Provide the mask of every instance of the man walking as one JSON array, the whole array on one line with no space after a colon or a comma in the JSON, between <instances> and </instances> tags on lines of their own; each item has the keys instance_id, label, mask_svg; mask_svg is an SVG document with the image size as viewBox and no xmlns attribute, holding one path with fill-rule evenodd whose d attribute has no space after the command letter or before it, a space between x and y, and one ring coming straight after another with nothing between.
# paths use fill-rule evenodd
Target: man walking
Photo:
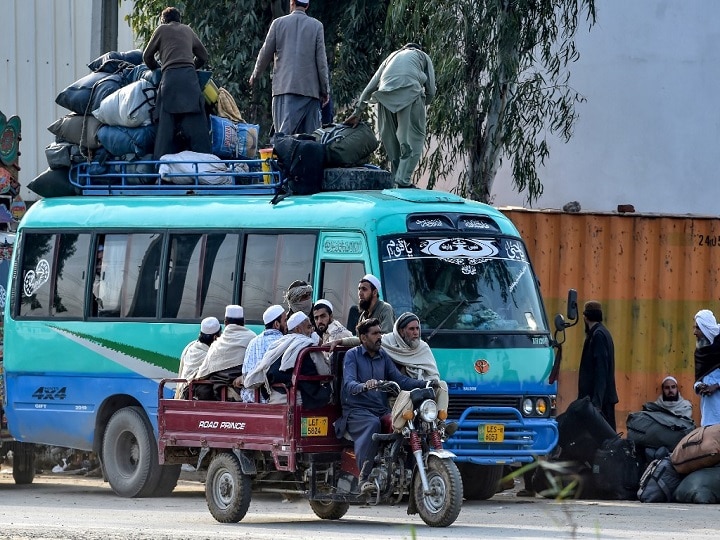
<instances>
[{"instance_id":1,"label":"man walking","mask_svg":"<svg viewBox=\"0 0 720 540\"><path fill-rule=\"evenodd\" d=\"M344 123L351 125L357 125L365 108L371 103L377 103L377 113L379 134L391 164L391 169L398 187L403 188L415 187L412 181L412 174L420 159L426 135L426 113L425 106L432 101L436 93L434 67L430 58L417 43L408 43L384 60L362 93L353 113Z\"/></svg>"},{"instance_id":2,"label":"man walking","mask_svg":"<svg viewBox=\"0 0 720 540\"><path fill-rule=\"evenodd\" d=\"M603 316L600 302L588 300L585 304L583 313L586 333L586 337L583 346L579 370L578 389L578 399L589 396L593 404L600 412L614 430L616 429L615 412L615 405L618 401L615 380L614 343L611 335L607 328L602 324Z\"/></svg>"},{"instance_id":3,"label":"man walking","mask_svg":"<svg viewBox=\"0 0 720 540\"><path fill-rule=\"evenodd\" d=\"M286 134L311 133L321 126L321 107L329 101L329 73L325 48L323 24L306 14L310 0L290 0L290 14L276 19L272 22L264 43L258 55L255 67L249 81L251 87L274 58L274 68L272 82L272 110L274 132Z\"/></svg>"}]
</instances>

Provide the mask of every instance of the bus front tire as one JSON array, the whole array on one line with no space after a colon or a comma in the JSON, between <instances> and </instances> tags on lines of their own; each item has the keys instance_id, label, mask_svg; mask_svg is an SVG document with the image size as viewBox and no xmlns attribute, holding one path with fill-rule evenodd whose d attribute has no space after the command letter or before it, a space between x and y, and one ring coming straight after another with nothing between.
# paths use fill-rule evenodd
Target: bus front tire
<instances>
[{"instance_id":1,"label":"bus front tire","mask_svg":"<svg viewBox=\"0 0 720 540\"><path fill-rule=\"evenodd\" d=\"M462 478L464 493L464 498L468 500L487 500L494 496L497 490L500 480L503 475L503 465L478 465L470 463L459 463L458 465Z\"/></svg>"},{"instance_id":2,"label":"bus front tire","mask_svg":"<svg viewBox=\"0 0 720 540\"><path fill-rule=\"evenodd\" d=\"M103 439L102 449L103 465L108 482L117 495L130 498L152 496L157 488L161 477L161 467L158 461L158 452L152 427L141 407L126 407L115 412L109 420Z\"/></svg>"},{"instance_id":3,"label":"bus front tire","mask_svg":"<svg viewBox=\"0 0 720 540\"><path fill-rule=\"evenodd\" d=\"M33 482L35 474L35 448L34 444L16 441L12 443L13 461L13 478L16 484L21 485L30 484Z\"/></svg>"}]
</instances>

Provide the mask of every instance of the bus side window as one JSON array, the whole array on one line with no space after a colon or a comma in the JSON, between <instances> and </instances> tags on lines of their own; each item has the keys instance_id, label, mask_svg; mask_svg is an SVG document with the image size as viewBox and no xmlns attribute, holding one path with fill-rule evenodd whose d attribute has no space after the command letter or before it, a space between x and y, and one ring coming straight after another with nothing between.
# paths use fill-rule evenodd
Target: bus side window
<instances>
[{"instance_id":1,"label":"bus side window","mask_svg":"<svg viewBox=\"0 0 720 540\"><path fill-rule=\"evenodd\" d=\"M90 252L91 234L77 234L63 233L59 239L57 262L55 266L54 279L55 284L52 311L53 318L82 318L84 310L84 295L87 278L88 259Z\"/></svg>"},{"instance_id":2,"label":"bus side window","mask_svg":"<svg viewBox=\"0 0 720 540\"><path fill-rule=\"evenodd\" d=\"M311 282L317 238L316 234L248 234L243 261L241 303L244 308L246 321L261 321L264 310L269 306L275 304L284 304L283 294L290 283L299 279Z\"/></svg>"},{"instance_id":3,"label":"bus side window","mask_svg":"<svg viewBox=\"0 0 720 540\"><path fill-rule=\"evenodd\" d=\"M51 289L51 283L50 278L55 259L56 235L40 233L36 234L27 233L22 236L22 258L20 266L20 278L17 283L17 293L19 300L18 308L20 317L49 317L51 303L50 299Z\"/></svg>"}]
</instances>

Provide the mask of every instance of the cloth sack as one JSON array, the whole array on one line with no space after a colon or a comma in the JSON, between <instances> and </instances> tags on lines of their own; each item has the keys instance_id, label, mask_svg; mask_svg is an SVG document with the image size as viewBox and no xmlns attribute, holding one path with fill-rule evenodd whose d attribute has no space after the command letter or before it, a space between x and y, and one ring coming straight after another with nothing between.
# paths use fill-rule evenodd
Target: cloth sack
<instances>
[{"instance_id":1,"label":"cloth sack","mask_svg":"<svg viewBox=\"0 0 720 540\"><path fill-rule=\"evenodd\" d=\"M675 491L683 478L681 474L676 471L672 464L669 456L664 457L666 458L653 460L646 469L640 479L637 496L640 501L645 503L662 502L672 502Z\"/></svg>"},{"instance_id":2,"label":"cloth sack","mask_svg":"<svg viewBox=\"0 0 720 540\"><path fill-rule=\"evenodd\" d=\"M221 173L227 171L227 165L214 155L189 151L185 151L175 154L167 154L160 157L159 173L162 180L176 184L196 184L219 185L232 183L232 176L212 173Z\"/></svg>"},{"instance_id":3,"label":"cloth sack","mask_svg":"<svg viewBox=\"0 0 720 540\"><path fill-rule=\"evenodd\" d=\"M235 123L246 123L241 114L234 98L230 93L230 92L223 87L218 89L218 99L217 106L218 116L226 118Z\"/></svg>"},{"instance_id":4,"label":"cloth sack","mask_svg":"<svg viewBox=\"0 0 720 540\"><path fill-rule=\"evenodd\" d=\"M66 141L90 149L96 149L102 146L98 137L98 132L102 125L93 115L85 115L71 114L63 117L57 120L52 124L47 129L62 141Z\"/></svg>"},{"instance_id":5,"label":"cloth sack","mask_svg":"<svg viewBox=\"0 0 720 540\"><path fill-rule=\"evenodd\" d=\"M224 159L252 159L257 155L258 147L258 141L259 125L239 123L235 123L229 119L214 115L210 115L212 147L212 153L217 156Z\"/></svg>"},{"instance_id":6,"label":"cloth sack","mask_svg":"<svg viewBox=\"0 0 720 540\"><path fill-rule=\"evenodd\" d=\"M141 79L122 87L110 95L104 98L97 109L93 110L92 114L102 123L112 126L121 126L132 128L148 125L153 121L151 115L155 105L155 101L157 90L147 79Z\"/></svg>"},{"instance_id":7,"label":"cloth sack","mask_svg":"<svg viewBox=\"0 0 720 540\"><path fill-rule=\"evenodd\" d=\"M370 156L378 147L379 143L372 128L366 122L360 122L354 127L342 124L334 124L320 128L314 132L315 138L325 146L325 166L330 167L350 167L364 164Z\"/></svg>"},{"instance_id":8,"label":"cloth sack","mask_svg":"<svg viewBox=\"0 0 720 540\"><path fill-rule=\"evenodd\" d=\"M681 440L676 446L671 455L672 463L677 471L683 474L688 474L699 469L713 466L720 463L720 424L710 425L697 428L685 436Z\"/></svg>"},{"instance_id":9,"label":"cloth sack","mask_svg":"<svg viewBox=\"0 0 720 540\"><path fill-rule=\"evenodd\" d=\"M80 191L69 182L69 168L52 169L48 168L29 183L27 187L32 191L42 197L46 198L79 195Z\"/></svg>"},{"instance_id":10,"label":"cloth sack","mask_svg":"<svg viewBox=\"0 0 720 540\"><path fill-rule=\"evenodd\" d=\"M57 95L56 100L57 104L71 111L81 115L88 114L99 106L103 99L117 90L122 86L123 83L121 74L113 74L109 75L103 72L93 72L83 77L67 87Z\"/></svg>"},{"instance_id":11,"label":"cloth sack","mask_svg":"<svg viewBox=\"0 0 720 540\"><path fill-rule=\"evenodd\" d=\"M701 504L711 504L720 503L720 466L715 466L697 470L689 474L682 479L675 490L674 499L676 502Z\"/></svg>"},{"instance_id":12,"label":"cloth sack","mask_svg":"<svg viewBox=\"0 0 720 540\"><path fill-rule=\"evenodd\" d=\"M119 126L112 126L102 125L98 131L97 137L103 147L113 156L123 156L128 154L135 155L144 155L152 152L156 133L156 125L150 125L134 128L130 128Z\"/></svg>"},{"instance_id":13,"label":"cloth sack","mask_svg":"<svg viewBox=\"0 0 720 540\"><path fill-rule=\"evenodd\" d=\"M112 51L107 52L86 65L91 71L96 72L114 73L124 65L132 65L136 66L143 63L142 57L143 51L138 49L125 52Z\"/></svg>"}]
</instances>

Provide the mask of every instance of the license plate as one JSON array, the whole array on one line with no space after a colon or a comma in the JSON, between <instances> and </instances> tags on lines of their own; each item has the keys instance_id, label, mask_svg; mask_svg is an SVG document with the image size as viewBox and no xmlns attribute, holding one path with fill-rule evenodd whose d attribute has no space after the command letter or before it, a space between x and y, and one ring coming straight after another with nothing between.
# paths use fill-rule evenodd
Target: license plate
<instances>
[{"instance_id":1,"label":"license plate","mask_svg":"<svg viewBox=\"0 0 720 540\"><path fill-rule=\"evenodd\" d=\"M305 437L322 436L327 436L328 428L328 417L303 417L301 420L301 436Z\"/></svg>"},{"instance_id":2,"label":"license plate","mask_svg":"<svg viewBox=\"0 0 720 540\"><path fill-rule=\"evenodd\" d=\"M478 438L479 442L495 443L504 442L504 424L483 424L478 427Z\"/></svg>"}]
</instances>

